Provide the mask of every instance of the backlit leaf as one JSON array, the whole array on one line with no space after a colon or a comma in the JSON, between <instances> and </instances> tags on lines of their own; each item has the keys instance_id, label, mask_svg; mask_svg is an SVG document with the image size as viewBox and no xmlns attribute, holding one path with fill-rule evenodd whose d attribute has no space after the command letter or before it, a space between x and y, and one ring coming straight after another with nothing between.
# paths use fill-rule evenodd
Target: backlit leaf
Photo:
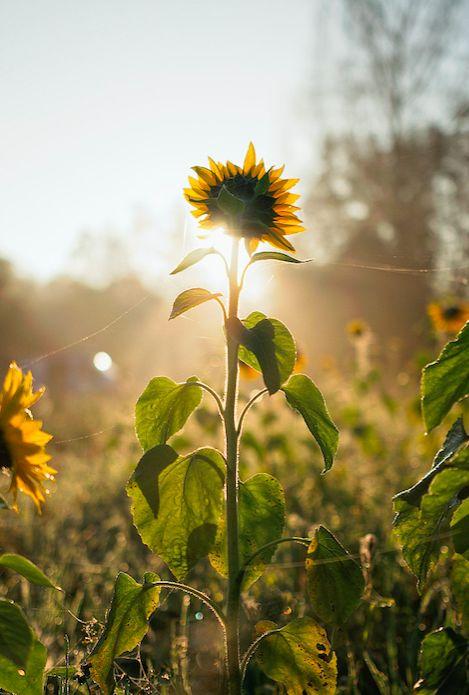
<instances>
[{"instance_id":1,"label":"backlit leaf","mask_svg":"<svg viewBox=\"0 0 469 695\"><path fill-rule=\"evenodd\" d=\"M222 185L219 192L217 199L216 198L217 205L220 210L228 215L235 217L244 211L245 207L244 201L229 191L225 185Z\"/></svg>"},{"instance_id":2,"label":"backlit leaf","mask_svg":"<svg viewBox=\"0 0 469 695\"><path fill-rule=\"evenodd\" d=\"M450 628L441 628L427 635L422 642L419 662L422 679L414 686L414 690L422 695L462 695L466 690L467 683L465 661L467 654L467 641Z\"/></svg>"},{"instance_id":3,"label":"backlit leaf","mask_svg":"<svg viewBox=\"0 0 469 695\"><path fill-rule=\"evenodd\" d=\"M208 248L203 248L195 249L188 253L184 258L170 274L174 275L185 270L190 267L196 264L209 255L219 253L212 247Z\"/></svg>"},{"instance_id":4,"label":"backlit leaf","mask_svg":"<svg viewBox=\"0 0 469 695\"><path fill-rule=\"evenodd\" d=\"M142 447L145 451L159 444L164 444L174 434L182 428L190 415L199 405L202 399L202 388L193 384L199 380L195 376L182 383L177 383L166 377L154 377L149 383L138 400L136 406L136 433Z\"/></svg>"},{"instance_id":5,"label":"backlit leaf","mask_svg":"<svg viewBox=\"0 0 469 695\"><path fill-rule=\"evenodd\" d=\"M307 574L308 590L314 611L323 622L343 625L358 606L365 587L364 579L360 565L355 561L329 530L321 526L316 531L308 551L305 565Z\"/></svg>"},{"instance_id":6,"label":"backlit leaf","mask_svg":"<svg viewBox=\"0 0 469 695\"><path fill-rule=\"evenodd\" d=\"M276 393L291 374L294 368L296 357L296 346L292 336L284 324L275 318L267 318L263 313L255 311L241 322L247 330L241 336L241 344L239 348L239 359L256 370L262 373L265 384L270 394Z\"/></svg>"},{"instance_id":7,"label":"backlit leaf","mask_svg":"<svg viewBox=\"0 0 469 695\"><path fill-rule=\"evenodd\" d=\"M185 456L180 456L168 445L159 445L145 452L127 486L127 492L131 499L133 519L142 539L154 553L160 555L178 579L183 578L192 567L212 550L221 513L225 472L224 458L217 450L209 448L199 449Z\"/></svg>"},{"instance_id":8,"label":"backlit leaf","mask_svg":"<svg viewBox=\"0 0 469 695\"><path fill-rule=\"evenodd\" d=\"M428 432L438 425L450 410L453 405L469 394L469 321L463 328L455 339L447 343L436 361L426 366L423 371L421 387L422 397L422 410L425 424Z\"/></svg>"},{"instance_id":9,"label":"backlit leaf","mask_svg":"<svg viewBox=\"0 0 469 695\"><path fill-rule=\"evenodd\" d=\"M271 251L267 252L259 252L252 255L250 262L251 265L256 262L268 260L275 260L290 263L299 264L304 263L309 261L305 260L301 260L287 254L280 252Z\"/></svg>"},{"instance_id":10,"label":"backlit leaf","mask_svg":"<svg viewBox=\"0 0 469 695\"><path fill-rule=\"evenodd\" d=\"M205 289L201 288L191 288L180 293L175 300L173 306L170 316L170 320L175 318L195 307L210 300L215 299L221 296L221 293L212 293Z\"/></svg>"},{"instance_id":11,"label":"backlit leaf","mask_svg":"<svg viewBox=\"0 0 469 695\"><path fill-rule=\"evenodd\" d=\"M114 659L124 653L132 650L141 642L148 629L148 620L158 605L159 601L160 587L151 587L151 583L159 580L158 575L151 573L145 573L143 585L139 583L125 573L119 573L116 579L112 601L106 620L104 631L92 652L89 659L92 677L100 687L104 695L109 695L113 690L114 685L113 666Z\"/></svg>"},{"instance_id":12,"label":"backlit leaf","mask_svg":"<svg viewBox=\"0 0 469 695\"><path fill-rule=\"evenodd\" d=\"M0 657L10 661L18 668L25 668L35 638L31 628L28 624L22 610L14 603L5 599L0 599Z\"/></svg>"},{"instance_id":13,"label":"backlit leaf","mask_svg":"<svg viewBox=\"0 0 469 695\"><path fill-rule=\"evenodd\" d=\"M285 503L283 490L279 482L273 477L264 473L259 473L240 483L239 494L239 511L238 515L239 537L240 567L258 549L264 545L281 537L285 520ZM227 577L226 534L226 525L224 515L222 515L214 549L210 555L210 561L213 567L223 576ZM271 547L262 552L247 566L242 586L245 590L260 577L275 551L276 547Z\"/></svg>"},{"instance_id":14,"label":"backlit leaf","mask_svg":"<svg viewBox=\"0 0 469 695\"><path fill-rule=\"evenodd\" d=\"M0 567L4 567L14 571L26 578L32 583L38 585L51 588L58 589L51 581L36 565L26 558L17 554L5 553L0 556Z\"/></svg>"},{"instance_id":15,"label":"backlit leaf","mask_svg":"<svg viewBox=\"0 0 469 695\"><path fill-rule=\"evenodd\" d=\"M413 573L417 576L419 588L423 586L428 574L434 567L438 560L441 546L450 543L453 534L450 525L451 519L461 501L460 496L469 485L469 449L467 448L459 452L433 479L426 494L421 497L420 508L402 499L395 499L395 510L397 514L394 521L396 532L402 545L403 556Z\"/></svg>"},{"instance_id":16,"label":"backlit leaf","mask_svg":"<svg viewBox=\"0 0 469 695\"><path fill-rule=\"evenodd\" d=\"M34 638L28 656L27 661L23 668L19 669L11 660L4 658L0 653L0 687L13 695L44 695L44 671L47 658L47 651L43 644Z\"/></svg>"},{"instance_id":17,"label":"backlit leaf","mask_svg":"<svg viewBox=\"0 0 469 695\"><path fill-rule=\"evenodd\" d=\"M334 457L337 451L339 435L337 428L331 418L322 394L312 380L307 375L299 374L292 376L282 389L290 406L301 414L308 428L318 444L322 452L324 461L324 473L332 467Z\"/></svg>"},{"instance_id":18,"label":"backlit leaf","mask_svg":"<svg viewBox=\"0 0 469 695\"><path fill-rule=\"evenodd\" d=\"M337 670L336 657L332 650L325 630L311 618L300 618L269 634L261 640L255 654L256 662L265 674L277 682L285 686L288 695L333 695L336 691Z\"/></svg>"}]
</instances>

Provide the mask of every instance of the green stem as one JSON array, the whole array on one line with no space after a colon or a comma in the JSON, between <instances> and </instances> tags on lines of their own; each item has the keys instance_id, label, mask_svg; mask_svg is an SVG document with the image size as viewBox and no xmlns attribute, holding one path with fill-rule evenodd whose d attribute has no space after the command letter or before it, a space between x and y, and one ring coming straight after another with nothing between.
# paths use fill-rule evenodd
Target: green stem
<instances>
[{"instance_id":1,"label":"green stem","mask_svg":"<svg viewBox=\"0 0 469 695\"><path fill-rule=\"evenodd\" d=\"M238 341L232 329L238 320L239 287L238 280L239 239L233 239L229 277L229 309L226 330L227 352L227 372L224 417L227 472L226 481L226 521L227 543L228 580L226 615L228 683L230 695L241 695L241 685L239 637L239 602L240 596L238 580L239 568L238 509L238 489L239 485L238 462L238 433L236 425L236 410L238 379Z\"/></svg>"}]
</instances>

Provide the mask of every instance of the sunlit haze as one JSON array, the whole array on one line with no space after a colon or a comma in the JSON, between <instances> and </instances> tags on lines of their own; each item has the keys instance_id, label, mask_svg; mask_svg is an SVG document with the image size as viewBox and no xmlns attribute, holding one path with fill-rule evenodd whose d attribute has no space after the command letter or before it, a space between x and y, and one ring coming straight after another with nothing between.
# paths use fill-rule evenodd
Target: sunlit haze
<instances>
[{"instance_id":1,"label":"sunlit haze","mask_svg":"<svg viewBox=\"0 0 469 695\"><path fill-rule=\"evenodd\" d=\"M2 107L0 254L14 261L20 271L45 279L68 268L79 234L87 229L98 235L113 230L128 236L140 214L153 220L156 235L180 234L182 252L194 245L187 239L186 207L180 194L191 165L205 162L207 153L221 159L240 160L250 139L254 141L260 154L271 163L288 161L288 172L293 176L304 161L304 143L295 128L307 82L312 40L312 1L298 0L287 5L281 0L240 1L236 3L141 0L129 3L122 0L72 3L50 0L36 3L19 0L5 1L0 6L0 92ZM215 258L207 264L210 273L217 272Z\"/></svg>"}]
</instances>

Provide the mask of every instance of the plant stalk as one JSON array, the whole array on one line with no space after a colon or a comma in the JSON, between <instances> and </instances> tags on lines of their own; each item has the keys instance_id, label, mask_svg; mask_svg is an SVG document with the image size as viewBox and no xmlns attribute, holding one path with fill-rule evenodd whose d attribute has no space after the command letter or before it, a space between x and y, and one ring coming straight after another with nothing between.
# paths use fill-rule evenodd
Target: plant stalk
<instances>
[{"instance_id":1,"label":"plant stalk","mask_svg":"<svg viewBox=\"0 0 469 695\"><path fill-rule=\"evenodd\" d=\"M239 289L238 277L239 239L233 238L229 275L229 309L226 330L227 352L227 368L224 415L227 472L226 477L226 521L228 577L226 616L228 682L230 695L241 695L241 685L239 631L239 603L240 595L238 577L240 569L239 564L238 515L238 490L239 486L238 459L239 438L236 423L236 413L238 382L238 340L232 328L238 319Z\"/></svg>"}]
</instances>

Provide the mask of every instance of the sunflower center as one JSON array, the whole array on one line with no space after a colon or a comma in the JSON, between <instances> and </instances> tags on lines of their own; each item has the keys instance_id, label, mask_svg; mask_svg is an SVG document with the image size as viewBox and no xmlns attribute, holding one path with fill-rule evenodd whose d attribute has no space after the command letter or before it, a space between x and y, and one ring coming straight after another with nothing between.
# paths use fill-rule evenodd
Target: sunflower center
<instances>
[{"instance_id":1,"label":"sunflower center","mask_svg":"<svg viewBox=\"0 0 469 695\"><path fill-rule=\"evenodd\" d=\"M245 176L241 174L237 174L210 188L208 204L212 221L223 223L227 220L224 212L218 208L216 201L223 186L233 195L244 202L244 210L240 217L238 233L244 237L257 237L273 224L275 216L274 208L275 198L265 193L259 193L256 189L259 179Z\"/></svg>"},{"instance_id":2,"label":"sunflower center","mask_svg":"<svg viewBox=\"0 0 469 695\"><path fill-rule=\"evenodd\" d=\"M0 468L4 468L11 469L13 466L13 462L11 454L9 450L7 442L4 433L0 427Z\"/></svg>"},{"instance_id":3,"label":"sunflower center","mask_svg":"<svg viewBox=\"0 0 469 695\"><path fill-rule=\"evenodd\" d=\"M459 317L461 313L461 308L455 305L454 306L450 306L445 308L443 311L443 315L445 319L454 319Z\"/></svg>"}]
</instances>

